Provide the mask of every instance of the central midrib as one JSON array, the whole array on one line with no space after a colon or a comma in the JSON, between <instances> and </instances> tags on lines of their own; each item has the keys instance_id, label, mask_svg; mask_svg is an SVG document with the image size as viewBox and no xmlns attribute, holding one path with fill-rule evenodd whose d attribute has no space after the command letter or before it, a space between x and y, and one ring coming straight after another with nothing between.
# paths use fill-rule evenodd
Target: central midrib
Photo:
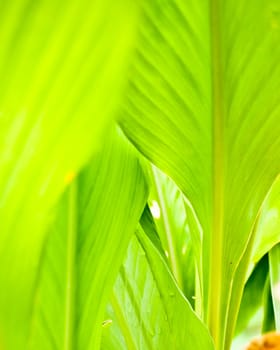
<instances>
[{"instance_id":1,"label":"central midrib","mask_svg":"<svg viewBox=\"0 0 280 350\"><path fill-rule=\"evenodd\" d=\"M210 268L210 280L208 306L208 324L217 349L220 349L221 335L221 305L222 273L222 256L223 234L224 200L224 126L223 106L221 62L219 16L219 0L210 0L210 25L211 45L212 73L213 131L213 213L211 239Z\"/></svg>"}]
</instances>

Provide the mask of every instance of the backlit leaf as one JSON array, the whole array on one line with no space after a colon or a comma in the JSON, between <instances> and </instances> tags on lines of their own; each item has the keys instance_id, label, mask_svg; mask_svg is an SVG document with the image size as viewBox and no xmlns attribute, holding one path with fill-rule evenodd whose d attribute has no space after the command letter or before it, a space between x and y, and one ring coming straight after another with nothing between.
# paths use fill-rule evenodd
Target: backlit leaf
<instances>
[{"instance_id":1,"label":"backlit leaf","mask_svg":"<svg viewBox=\"0 0 280 350\"><path fill-rule=\"evenodd\" d=\"M242 290L245 283L249 256L239 265L245 251L260 207L273 182L280 171L280 102L279 98L280 82L280 2L275 0L260 1L226 0L198 1L170 0L145 1L145 13L126 102L120 120L127 135L152 162L172 177L190 201L203 229L202 250L202 274L204 319L209 325L217 350L230 348L230 336L233 332L235 316L238 311L238 297L234 296L235 304L230 307L231 295Z\"/></svg>"},{"instance_id":2,"label":"backlit leaf","mask_svg":"<svg viewBox=\"0 0 280 350\"><path fill-rule=\"evenodd\" d=\"M214 350L212 341L206 328L195 314L190 305L178 288L173 277L170 273L164 260L140 227L136 235L130 243L126 259L121 269L115 285L111 302L107 310L107 319L113 319L111 326L103 329L103 343L102 350L122 350L129 349L133 350L148 349L172 349L176 350L187 349Z\"/></svg>"},{"instance_id":3,"label":"backlit leaf","mask_svg":"<svg viewBox=\"0 0 280 350\"><path fill-rule=\"evenodd\" d=\"M56 219L52 225L43 257L34 307L33 319L29 345L29 350L50 350L73 349L77 350L98 349L102 327L106 326L108 322L104 318L105 307L119 269L124 257L130 238L136 227L144 207L147 198L147 188L142 170L136 153L132 146L118 132L118 135L107 136L107 142L103 149L94 157L90 163L70 186L58 205Z\"/></svg>"}]
</instances>

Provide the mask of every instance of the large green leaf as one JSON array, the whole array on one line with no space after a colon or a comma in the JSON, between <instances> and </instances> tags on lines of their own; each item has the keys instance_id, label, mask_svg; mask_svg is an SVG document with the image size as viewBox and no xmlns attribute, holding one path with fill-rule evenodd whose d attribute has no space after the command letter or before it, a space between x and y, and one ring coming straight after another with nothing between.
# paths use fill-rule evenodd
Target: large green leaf
<instances>
[{"instance_id":1,"label":"large green leaf","mask_svg":"<svg viewBox=\"0 0 280 350\"><path fill-rule=\"evenodd\" d=\"M33 323L29 342L31 350L80 349L98 349L106 303L132 234L136 227L144 207L147 198L147 189L141 167L135 151L120 134L107 139L106 146L90 163L70 186L58 205L56 219L49 234L46 248L38 278L39 284L34 308Z\"/></svg>"},{"instance_id":2,"label":"large green leaf","mask_svg":"<svg viewBox=\"0 0 280 350\"><path fill-rule=\"evenodd\" d=\"M165 262L161 255L140 227L136 236L132 240L128 248L127 256L118 276L107 312L107 320L113 322L103 329L102 350L123 350L128 349L132 350L143 349L155 350L162 349L172 349L176 350L187 349L214 350L213 343L206 328L195 314L190 305L177 286L174 279L169 271Z\"/></svg>"},{"instance_id":3,"label":"large green leaf","mask_svg":"<svg viewBox=\"0 0 280 350\"><path fill-rule=\"evenodd\" d=\"M114 2L107 0L86 1L22 0L0 2L0 42L0 72L1 76L0 95L0 293L0 347L4 349L24 349L30 311L33 285L45 231L48 222L47 213L67 184L89 157L93 149L98 147L103 130L111 118L123 86L128 55L131 50L137 13L135 4L125 0Z\"/></svg>"},{"instance_id":4,"label":"large green leaf","mask_svg":"<svg viewBox=\"0 0 280 350\"><path fill-rule=\"evenodd\" d=\"M149 159L174 179L192 204L203 229L202 253L203 257L203 305L205 317L218 350L224 348L226 332L231 335L235 323L227 320L227 311L238 313L238 303L230 307L231 294L244 287L249 259L245 256L235 279L235 274L247 244L259 209L269 189L280 170L280 125L279 121L280 105L279 95L280 85L280 15L280 2L276 0L257 1L229 0L190 1L178 0L164 1L145 1L145 17L143 21L129 89L123 113L120 118L122 126L128 136ZM231 339L227 339L225 349L229 348Z\"/></svg>"}]
</instances>

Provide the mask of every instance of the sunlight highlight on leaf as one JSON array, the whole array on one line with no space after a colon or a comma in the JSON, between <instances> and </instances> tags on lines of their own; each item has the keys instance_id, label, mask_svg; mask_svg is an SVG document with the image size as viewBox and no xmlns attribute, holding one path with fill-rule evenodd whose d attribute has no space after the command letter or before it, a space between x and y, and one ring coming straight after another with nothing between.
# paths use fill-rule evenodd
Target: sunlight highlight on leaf
<instances>
[{"instance_id":1,"label":"sunlight highlight on leaf","mask_svg":"<svg viewBox=\"0 0 280 350\"><path fill-rule=\"evenodd\" d=\"M156 200L152 200L152 202L150 208L152 214L155 219L159 219L161 215L161 211L157 201Z\"/></svg>"}]
</instances>

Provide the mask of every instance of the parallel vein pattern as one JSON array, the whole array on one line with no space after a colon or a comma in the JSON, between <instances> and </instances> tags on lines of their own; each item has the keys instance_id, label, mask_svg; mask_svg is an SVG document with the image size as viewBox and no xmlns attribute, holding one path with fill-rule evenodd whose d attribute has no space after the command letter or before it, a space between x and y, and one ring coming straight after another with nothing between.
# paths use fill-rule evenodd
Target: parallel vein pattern
<instances>
[{"instance_id":1,"label":"parallel vein pattern","mask_svg":"<svg viewBox=\"0 0 280 350\"><path fill-rule=\"evenodd\" d=\"M227 316L231 296L238 303L242 289L235 279L235 274L245 250L259 209L269 189L280 170L280 102L279 98L280 82L280 4L278 0L258 1L226 0L192 1L174 0L166 2L158 0L145 2L145 18L143 22L126 102L120 120L122 126L128 136L146 156L175 180L192 204L203 229L203 289L205 314L218 350L223 348L225 329L229 328L231 332L234 327L234 315ZM244 259L238 272L239 281L245 280L248 259Z\"/></svg>"},{"instance_id":2,"label":"parallel vein pattern","mask_svg":"<svg viewBox=\"0 0 280 350\"><path fill-rule=\"evenodd\" d=\"M121 135L108 135L107 144L70 186L70 194L66 193L60 202L57 211L57 216L49 235L38 281L37 300L33 312L33 326L31 331L29 350L77 350L98 349L102 327L103 316L108 298L119 268L124 257L130 237L134 231L145 205L147 194L147 189L143 173L135 151Z\"/></svg>"},{"instance_id":3,"label":"parallel vein pattern","mask_svg":"<svg viewBox=\"0 0 280 350\"><path fill-rule=\"evenodd\" d=\"M124 0L113 3L109 0L82 1L30 0L16 0L11 2L1 1L0 6L0 75L1 79L0 90L0 250L0 283L1 287L0 294L0 347L9 350L24 349L27 337L34 280L44 239L44 232L49 223L48 212L71 179L99 145L102 133L110 120L119 98L125 76L125 71L134 36L137 11L135 4Z\"/></svg>"},{"instance_id":4,"label":"parallel vein pattern","mask_svg":"<svg viewBox=\"0 0 280 350\"><path fill-rule=\"evenodd\" d=\"M114 308L115 302L111 302L107 308L107 317L113 321L109 327L103 329L102 350L121 350L130 349L127 340L127 332L124 333L123 321L125 325L134 340L134 348L151 350L164 349L188 349L192 347L203 350L213 350L212 341L205 327L192 310L190 305L179 290L166 265L159 253L151 243L140 227L135 237L131 240L125 261L122 267L114 287L114 297L122 309ZM123 323L118 322L120 311L122 313Z\"/></svg>"}]
</instances>

